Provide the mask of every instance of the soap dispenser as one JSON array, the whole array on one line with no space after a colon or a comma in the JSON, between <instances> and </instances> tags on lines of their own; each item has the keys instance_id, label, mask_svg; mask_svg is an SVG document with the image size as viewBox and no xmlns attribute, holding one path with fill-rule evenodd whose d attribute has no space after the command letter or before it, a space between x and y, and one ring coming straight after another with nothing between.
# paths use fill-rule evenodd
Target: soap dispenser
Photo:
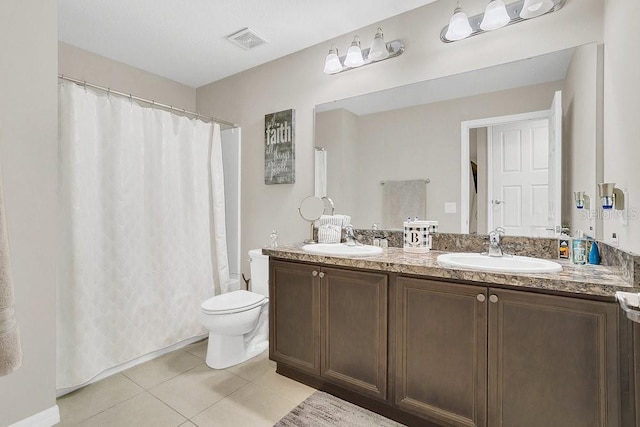
<instances>
[{"instance_id":1,"label":"soap dispenser","mask_svg":"<svg viewBox=\"0 0 640 427\"><path fill-rule=\"evenodd\" d=\"M586 264L587 258L587 254L586 241L584 238L582 231L578 230L576 233L576 237L573 239L572 250L572 262L578 265L582 265Z\"/></svg>"},{"instance_id":2,"label":"soap dispenser","mask_svg":"<svg viewBox=\"0 0 640 427\"><path fill-rule=\"evenodd\" d=\"M596 241L595 240L591 243L591 247L589 253L588 260L589 264L597 265L600 264L600 255L598 246Z\"/></svg>"}]
</instances>

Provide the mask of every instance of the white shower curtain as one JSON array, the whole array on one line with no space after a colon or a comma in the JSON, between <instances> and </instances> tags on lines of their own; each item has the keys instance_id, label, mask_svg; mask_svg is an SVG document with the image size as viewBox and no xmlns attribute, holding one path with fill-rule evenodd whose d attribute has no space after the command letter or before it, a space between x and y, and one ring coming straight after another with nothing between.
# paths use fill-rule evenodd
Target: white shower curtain
<instances>
[{"instance_id":1,"label":"white shower curtain","mask_svg":"<svg viewBox=\"0 0 640 427\"><path fill-rule=\"evenodd\" d=\"M59 86L59 223L57 378L58 390L84 383L105 370L205 332L198 320L200 304L218 289L224 290L229 275L224 230L224 189L219 125L178 116L161 110L143 107L127 99L96 92L67 82Z\"/></svg>"}]
</instances>

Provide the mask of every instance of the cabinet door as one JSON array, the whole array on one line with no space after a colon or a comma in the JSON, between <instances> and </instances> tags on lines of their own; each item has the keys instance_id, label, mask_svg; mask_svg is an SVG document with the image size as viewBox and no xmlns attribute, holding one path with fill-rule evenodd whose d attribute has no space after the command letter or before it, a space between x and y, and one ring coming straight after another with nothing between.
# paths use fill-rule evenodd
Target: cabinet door
<instances>
[{"instance_id":1,"label":"cabinet door","mask_svg":"<svg viewBox=\"0 0 640 427\"><path fill-rule=\"evenodd\" d=\"M489 318L489 425L493 427L531 427L604 426L613 427L619 425L620 409L617 338L618 309L615 304L522 292L490 289Z\"/></svg>"},{"instance_id":2,"label":"cabinet door","mask_svg":"<svg viewBox=\"0 0 640 427\"><path fill-rule=\"evenodd\" d=\"M295 263L272 260L270 266L270 359L277 361L306 372L320 375L319 326L319 267Z\"/></svg>"},{"instance_id":3,"label":"cabinet door","mask_svg":"<svg viewBox=\"0 0 640 427\"><path fill-rule=\"evenodd\" d=\"M322 368L321 373L323 378L370 396L386 399L387 381L387 294L388 279L386 274L375 273L328 268L323 268L321 283L321 320L322 324L321 351Z\"/></svg>"},{"instance_id":4,"label":"cabinet door","mask_svg":"<svg viewBox=\"0 0 640 427\"><path fill-rule=\"evenodd\" d=\"M487 304L486 298L487 288L411 278L398 277L396 288L396 362L395 404L399 407L433 420L456 426L486 426Z\"/></svg>"}]
</instances>

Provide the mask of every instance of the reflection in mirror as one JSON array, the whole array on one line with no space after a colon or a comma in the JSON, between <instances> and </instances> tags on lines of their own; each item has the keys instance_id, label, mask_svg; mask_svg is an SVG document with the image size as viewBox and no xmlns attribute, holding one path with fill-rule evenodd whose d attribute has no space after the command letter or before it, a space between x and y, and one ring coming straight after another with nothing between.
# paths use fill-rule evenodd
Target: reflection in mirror
<instances>
[{"instance_id":1,"label":"reflection in mirror","mask_svg":"<svg viewBox=\"0 0 640 427\"><path fill-rule=\"evenodd\" d=\"M299 208L299 213L302 218L310 223L310 238L304 241L306 243L315 243L314 236L314 222L321 217L325 209L325 201L319 197L311 196L307 196L300 204Z\"/></svg>"},{"instance_id":2,"label":"reflection in mirror","mask_svg":"<svg viewBox=\"0 0 640 427\"><path fill-rule=\"evenodd\" d=\"M315 147L314 156L314 172L315 176L314 183L314 195L321 198L327 196L327 154L324 148L320 147Z\"/></svg>"},{"instance_id":3,"label":"reflection in mirror","mask_svg":"<svg viewBox=\"0 0 640 427\"><path fill-rule=\"evenodd\" d=\"M598 67L598 46L592 44L547 54L528 59L333 102L316 106L316 145L326 148L327 193L343 210L350 213L355 228L370 228L374 222L387 229L399 229L403 225L397 221L384 223L383 181L408 181L431 178L426 193L426 219L439 221L440 231L449 233L472 232L486 234L489 226L490 202L501 198L490 198L488 188L482 196L476 194L477 221L470 230L471 188L475 188L468 156L463 173L463 123L503 116L548 111L557 91L562 91L563 140L561 174L552 180L562 197L561 221L554 217L554 224L571 225L587 232L594 227L593 219L579 216L573 204L573 190L595 194L597 164L601 161L596 154L597 91ZM490 166L488 160L480 160L475 152L476 177L487 176ZM547 234L549 226L536 226L516 233L530 235ZM487 131L485 127L468 127L466 139L470 140ZM540 208L535 215L549 215L552 207L556 210L557 202L548 202L545 210ZM546 152L540 151L530 160L541 161ZM477 178L477 187L488 185ZM541 200L545 192L540 190L536 197ZM406 212L405 218L416 214Z\"/></svg>"},{"instance_id":4,"label":"reflection in mirror","mask_svg":"<svg viewBox=\"0 0 640 427\"><path fill-rule=\"evenodd\" d=\"M561 91L557 91L548 110L468 121L462 122L461 169L461 228L463 232L486 234L499 227L507 234L517 236L554 237L556 228L561 229L561 173L562 131Z\"/></svg>"}]
</instances>

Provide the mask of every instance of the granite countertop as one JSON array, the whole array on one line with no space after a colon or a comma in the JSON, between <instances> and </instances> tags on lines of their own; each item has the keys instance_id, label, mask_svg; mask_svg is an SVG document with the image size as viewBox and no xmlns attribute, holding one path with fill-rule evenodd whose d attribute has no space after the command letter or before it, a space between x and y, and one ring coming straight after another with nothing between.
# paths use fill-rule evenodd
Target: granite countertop
<instances>
[{"instance_id":1,"label":"granite countertop","mask_svg":"<svg viewBox=\"0 0 640 427\"><path fill-rule=\"evenodd\" d=\"M640 292L640 288L634 287L624 280L621 268L596 265L575 265L566 260L553 260L562 265L563 271L555 273L508 273L484 272L467 269L458 269L440 266L437 262L437 256L445 252L433 251L422 254L405 253L402 248L389 247L381 255L362 258L341 256L312 255L302 250L302 244L281 246L275 248L262 248L263 254L276 258L322 264L329 266L339 266L398 273L471 282L502 287L535 289L560 294L593 298L609 301L615 301L615 292L619 290L630 292Z\"/></svg>"}]
</instances>

